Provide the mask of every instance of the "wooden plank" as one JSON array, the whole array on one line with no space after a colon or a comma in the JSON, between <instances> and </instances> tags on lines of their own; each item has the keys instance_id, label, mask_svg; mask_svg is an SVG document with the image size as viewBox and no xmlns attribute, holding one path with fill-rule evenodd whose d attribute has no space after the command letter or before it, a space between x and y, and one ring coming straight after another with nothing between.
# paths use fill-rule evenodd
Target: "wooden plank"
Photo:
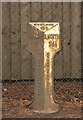
<instances>
[{"instance_id":1,"label":"wooden plank","mask_svg":"<svg viewBox=\"0 0 83 120\"><path fill-rule=\"evenodd\" d=\"M2 79L2 2L0 0L0 17L1 15L0 20L0 103L2 103L2 81L1 83ZM0 111L0 116L2 116L2 111ZM0 104L0 108L2 108L2 104Z\"/></svg>"},{"instance_id":2,"label":"wooden plank","mask_svg":"<svg viewBox=\"0 0 83 120\"><path fill-rule=\"evenodd\" d=\"M12 81L14 79L20 79L21 78L20 71L20 63L21 65L20 61L21 57L20 59L20 49L21 45L20 47L21 41L20 36L21 38L20 33L20 8L19 3L17 3L11 2L11 69L12 79L11 77Z\"/></svg>"},{"instance_id":3,"label":"wooden plank","mask_svg":"<svg viewBox=\"0 0 83 120\"><path fill-rule=\"evenodd\" d=\"M31 12L31 18L30 16L31 21L36 22L36 21L39 22L40 20L40 23L42 18L41 17L41 11L42 13L41 8L41 3L39 2L32 2L31 5L30 14ZM33 78L34 74L33 76L34 70L34 64L33 55L32 58L32 80Z\"/></svg>"},{"instance_id":4,"label":"wooden plank","mask_svg":"<svg viewBox=\"0 0 83 120\"><path fill-rule=\"evenodd\" d=\"M39 21L37 22L41 21L41 4L36 2L33 3L32 1L31 5L32 9L31 7L32 20L34 22Z\"/></svg>"},{"instance_id":5,"label":"wooden plank","mask_svg":"<svg viewBox=\"0 0 83 120\"><path fill-rule=\"evenodd\" d=\"M0 82L2 79L2 17L0 17ZM0 1L0 16L2 16L2 3ZM1 91L0 92L0 98L2 98L1 95L2 94ZM0 89L1 88L0 90L1 90L2 90L1 86L2 87L1 83L0 85ZM1 107L1 106L0 105L0 107Z\"/></svg>"},{"instance_id":6,"label":"wooden plank","mask_svg":"<svg viewBox=\"0 0 83 120\"><path fill-rule=\"evenodd\" d=\"M81 3L77 3L79 2L75 3L71 3L71 12L72 10L71 18L72 16L71 25L72 23L71 32L71 48L72 54L71 52L72 66L71 74L72 76L70 77L75 78L80 78L81 76Z\"/></svg>"},{"instance_id":7,"label":"wooden plank","mask_svg":"<svg viewBox=\"0 0 83 120\"><path fill-rule=\"evenodd\" d=\"M64 1L63 6L63 26L62 30L63 42L63 78L70 78L71 74L71 56L70 58L71 54L71 38L70 34L71 30L71 25L70 27L71 23L71 12L70 8L71 10L70 6L71 8L71 3L69 2L65 3Z\"/></svg>"},{"instance_id":8,"label":"wooden plank","mask_svg":"<svg viewBox=\"0 0 83 120\"><path fill-rule=\"evenodd\" d=\"M62 19L62 3L58 2L54 2L52 3L51 4L51 17L53 22L59 22L61 25Z\"/></svg>"},{"instance_id":9,"label":"wooden plank","mask_svg":"<svg viewBox=\"0 0 83 120\"><path fill-rule=\"evenodd\" d=\"M2 103L2 81L1 83L2 79L2 2L0 2L0 17L1 15L0 20L0 103ZM2 111L0 111L0 116L2 116ZM0 108L2 108L2 104L0 104Z\"/></svg>"},{"instance_id":10,"label":"wooden plank","mask_svg":"<svg viewBox=\"0 0 83 120\"><path fill-rule=\"evenodd\" d=\"M1 15L0 20L0 103L2 103L2 81L1 83L2 79L2 2L0 0L0 17ZM2 111L0 111L0 116L2 116ZM2 108L2 104L0 104L0 108Z\"/></svg>"},{"instance_id":11,"label":"wooden plank","mask_svg":"<svg viewBox=\"0 0 83 120\"><path fill-rule=\"evenodd\" d=\"M30 9L31 4L29 3L24 2L24 4L22 1L21 6L21 79L32 79L32 58L31 54L27 49L27 24L29 20L30 22L31 18L31 10L30 12L31 7Z\"/></svg>"},{"instance_id":12,"label":"wooden plank","mask_svg":"<svg viewBox=\"0 0 83 120\"><path fill-rule=\"evenodd\" d=\"M2 24L2 61L3 59L2 64L2 77L3 81L5 79L10 79L10 73L11 75L10 66L10 11L9 7L10 9L9 3L2 3L2 21L3 19Z\"/></svg>"},{"instance_id":13,"label":"wooden plank","mask_svg":"<svg viewBox=\"0 0 83 120\"><path fill-rule=\"evenodd\" d=\"M62 3L52 3L52 6L51 6L52 8L51 9L52 9L51 14L52 16L51 17L52 17L52 21L54 21L54 22L59 22L60 23L60 30L62 26L61 21L62 21ZM63 77L62 75L63 75L62 67L63 68L63 63L62 63L63 61L62 61L62 50L60 51L55 55L55 60L54 60L55 61L55 72L54 72L55 79L59 79ZM62 45L62 39L61 39L61 45ZM60 33L61 34L61 33ZM62 46L61 46L62 47ZM62 49L62 48L61 48Z\"/></svg>"},{"instance_id":14,"label":"wooden plank","mask_svg":"<svg viewBox=\"0 0 83 120\"><path fill-rule=\"evenodd\" d=\"M82 23L82 27L81 25L82 29L81 27L82 32L81 33L82 37L81 44L81 70L82 68L81 73L81 78L83 78L83 2L80 4L82 4L82 8L80 9L82 9L81 13L82 15L81 19Z\"/></svg>"},{"instance_id":15,"label":"wooden plank","mask_svg":"<svg viewBox=\"0 0 83 120\"><path fill-rule=\"evenodd\" d=\"M41 13L42 11L41 15L42 13L42 18L40 19L44 22L47 22L52 21L51 14L51 2L42 2L42 7L41 11L42 9Z\"/></svg>"}]
</instances>

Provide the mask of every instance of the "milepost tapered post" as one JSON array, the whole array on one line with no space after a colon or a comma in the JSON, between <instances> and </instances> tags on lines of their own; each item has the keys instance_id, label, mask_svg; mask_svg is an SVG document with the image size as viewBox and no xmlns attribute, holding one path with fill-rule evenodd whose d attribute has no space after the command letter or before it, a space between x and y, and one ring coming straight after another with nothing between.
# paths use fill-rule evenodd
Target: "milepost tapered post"
<instances>
[{"instance_id":1,"label":"milepost tapered post","mask_svg":"<svg viewBox=\"0 0 83 120\"><path fill-rule=\"evenodd\" d=\"M55 54L60 50L60 28L59 23L51 22L29 22L28 25L27 37L28 37L27 43L28 47L27 47L30 52L32 53L34 61L34 83L35 81L34 90L34 101L31 106L32 109L36 112L44 113L48 113L57 112L59 108L59 105L55 102L53 98L53 94L54 90L53 89L54 69L53 70L54 58ZM56 66L56 63L55 64Z\"/></svg>"}]
</instances>

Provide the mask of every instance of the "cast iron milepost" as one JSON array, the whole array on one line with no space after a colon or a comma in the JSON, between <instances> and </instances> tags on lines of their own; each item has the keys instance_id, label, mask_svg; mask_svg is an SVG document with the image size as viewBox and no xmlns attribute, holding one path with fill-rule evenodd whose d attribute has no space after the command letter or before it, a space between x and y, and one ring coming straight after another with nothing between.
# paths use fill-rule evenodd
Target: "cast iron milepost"
<instances>
[{"instance_id":1,"label":"cast iron milepost","mask_svg":"<svg viewBox=\"0 0 83 120\"><path fill-rule=\"evenodd\" d=\"M28 25L28 34L27 32L28 38L28 50L32 53L34 60L34 77L35 83L34 92L35 96L34 97L34 101L31 106L32 106L32 108L35 112L48 113L54 112L58 111L59 106L58 105L54 100L53 97L53 83L54 75L53 70L54 72L53 66L54 60L54 56L60 49L60 28L59 23L51 22L29 22Z\"/></svg>"}]
</instances>

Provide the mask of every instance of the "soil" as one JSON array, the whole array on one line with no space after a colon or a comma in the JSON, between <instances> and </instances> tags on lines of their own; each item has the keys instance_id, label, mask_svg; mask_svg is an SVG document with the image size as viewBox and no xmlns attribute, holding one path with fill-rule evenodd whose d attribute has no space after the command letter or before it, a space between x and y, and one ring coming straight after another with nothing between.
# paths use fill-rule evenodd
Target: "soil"
<instances>
[{"instance_id":1,"label":"soil","mask_svg":"<svg viewBox=\"0 0 83 120\"><path fill-rule=\"evenodd\" d=\"M9 81L11 82L3 82L2 85L2 117L5 118L82 118L82 114L81 109L83 105L82 97L82 93L83 91L81 89L81 82L75 81L71 82L55 81L54 88L54 100L59 104L59 108L58 112L54 113L46 113L48 114L42 113L36 113L28 107L33 102L34 96L34 82L28 81L24 81L18 82L20 81L13 82Z\"/></svg>"}]
</instances>

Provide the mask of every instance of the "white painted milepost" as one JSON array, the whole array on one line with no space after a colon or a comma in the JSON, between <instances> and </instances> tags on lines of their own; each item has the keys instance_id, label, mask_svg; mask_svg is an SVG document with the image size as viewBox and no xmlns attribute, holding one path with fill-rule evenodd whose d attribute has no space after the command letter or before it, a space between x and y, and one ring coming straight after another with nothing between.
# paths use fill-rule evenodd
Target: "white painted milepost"
<instances>
[{"instance_id":1,"label":"white painted milepost","mask_svg":"<svg viewBox=\"0 0 83 120\"><path fill-rule=\"evenodd\" d=\"M27 33L28 39L28 50L32 53L34 60L34 77L35 83L34 92L35 96L34 97L34 101L31 106L34 111L37 112L44 113L48 113L57 112L59 108L59 105L54 101L53 96L53 87L54 71L53 67L54 61L54 56L60 49L60 28L59 23L51 22L29 22L28 25L28 29ZM55 64L56 66L56 63Z\"/></svg>"}]
</instances>

